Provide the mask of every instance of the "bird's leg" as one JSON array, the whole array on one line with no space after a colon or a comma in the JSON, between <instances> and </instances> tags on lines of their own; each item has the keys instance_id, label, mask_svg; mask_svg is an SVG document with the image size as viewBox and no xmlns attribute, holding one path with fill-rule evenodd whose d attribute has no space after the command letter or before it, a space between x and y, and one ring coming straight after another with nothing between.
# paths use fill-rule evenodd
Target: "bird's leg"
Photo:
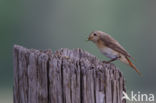
<instances>
[{"instance_id":1,"label":"bird's leg","mask_svg":"<svg viewBox=\"0 0 156 103\"><path fill-rule=\"evenodd\" d=\"M110 63L118 59L118 57L112 59L108 61L106 62L109 63Z\"/></svg>"},{"instance_id":2,"label":"bird's leg","mask_svg":"<svg viewBox=\"0 0 156 103\"><path fill-rule=\"evenodd\" d=\"M121 57L119 56L117 57L112 59L108 61L102 61L105 63L110 63L118 59L119 58Z\"/></svg>"}]
</instances>

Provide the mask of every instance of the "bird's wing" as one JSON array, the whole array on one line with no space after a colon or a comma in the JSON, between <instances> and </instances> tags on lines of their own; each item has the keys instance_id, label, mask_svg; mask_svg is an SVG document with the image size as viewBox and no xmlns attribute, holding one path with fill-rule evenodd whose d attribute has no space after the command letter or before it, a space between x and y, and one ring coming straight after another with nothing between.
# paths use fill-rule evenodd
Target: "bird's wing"
<instances>
[{"instance_id":1,"label":"bird's wing","mask_svg":"<svg viewBox=\"0 0 156 103\"><path fill-rule=\"evenodd\" d=\"M131 57L125 49L113 38L109 35L102 35L101 39L107 47L108 47L124 55L128 57Z\"/></svg>"}]
</instances>

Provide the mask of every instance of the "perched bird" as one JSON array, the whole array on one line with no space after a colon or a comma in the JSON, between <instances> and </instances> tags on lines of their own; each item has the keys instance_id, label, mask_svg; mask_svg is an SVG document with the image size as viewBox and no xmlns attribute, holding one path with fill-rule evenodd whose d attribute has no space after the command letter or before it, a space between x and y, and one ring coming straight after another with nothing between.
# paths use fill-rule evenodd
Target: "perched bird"
<instances>
[{"instance_id":1,"label":"perched bird","mask_svg":"<svg viewBox=\"0 0 156 103\"><path fill-rule=\"evenodd\" d=\"M107 61L103 61L103 62L108 63L113 62L111 61L119 60L124 63L129 65L130 66L140 75L142 74L137 70L137 69L135 65L130 61L130 58L133 59L125 49L120 45L118 41L117 41L108 34L104 32L100 31L93 31L95 32L91 32L89 36L88 41L91 41L96 44L97 48L98 47L102 54L103 54L107 57L111 59L112 60Z\"/></svg>"}]
</instances>

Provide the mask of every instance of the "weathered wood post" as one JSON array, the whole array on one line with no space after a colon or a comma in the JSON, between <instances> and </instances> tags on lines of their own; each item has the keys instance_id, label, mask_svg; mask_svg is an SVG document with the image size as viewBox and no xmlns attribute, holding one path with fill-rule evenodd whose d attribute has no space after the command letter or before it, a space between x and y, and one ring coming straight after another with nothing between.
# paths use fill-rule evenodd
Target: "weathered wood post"
<instances>
[{"instance_id":1,"label":"weathered wood post","mask_svg":"<svg viewBox=\"0 0 156 103\"><path fill-rule=\"evenodd\" d=\"M42 51L31 49L27 49L21 46L15 45L14 48L14 58L13 56L14 62L14 103L125 103L126 101L121 100L122 96L122 92L125 91L125 87L124 80L122 73L112 64L104 64L101 62L94 56L88 53L81 49L75 49L71 50L67 49L61 49L53 53L51 50Z\"/></svg>"}]
</instances>

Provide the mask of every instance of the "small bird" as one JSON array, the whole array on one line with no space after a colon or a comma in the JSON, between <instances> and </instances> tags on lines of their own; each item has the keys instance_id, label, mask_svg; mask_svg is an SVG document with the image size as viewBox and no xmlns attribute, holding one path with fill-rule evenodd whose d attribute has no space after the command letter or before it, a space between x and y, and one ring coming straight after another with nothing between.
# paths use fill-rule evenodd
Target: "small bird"
<instances>
[{"instance_id":1,"label":"small bird","mask_svg":"<svg viewBox=\"0 0 156 103\"><path fill-rule=\"evenodd\" d=\"M102 54L111 59L108 61L104 61L102 62L108 63L112 62L116 60L119 60L124 63L129 65L130 66L140 75L142 74L137 70L137 69L135 65L130 61L130 58L133 59L125 49L120 45L118 41L117 41L108 34L104 32L100 31L93 31L95 32L91 32L89 36L88 41L91 41L96 44L97 48L98 47Z\"/></svg>"}]
</instances>

